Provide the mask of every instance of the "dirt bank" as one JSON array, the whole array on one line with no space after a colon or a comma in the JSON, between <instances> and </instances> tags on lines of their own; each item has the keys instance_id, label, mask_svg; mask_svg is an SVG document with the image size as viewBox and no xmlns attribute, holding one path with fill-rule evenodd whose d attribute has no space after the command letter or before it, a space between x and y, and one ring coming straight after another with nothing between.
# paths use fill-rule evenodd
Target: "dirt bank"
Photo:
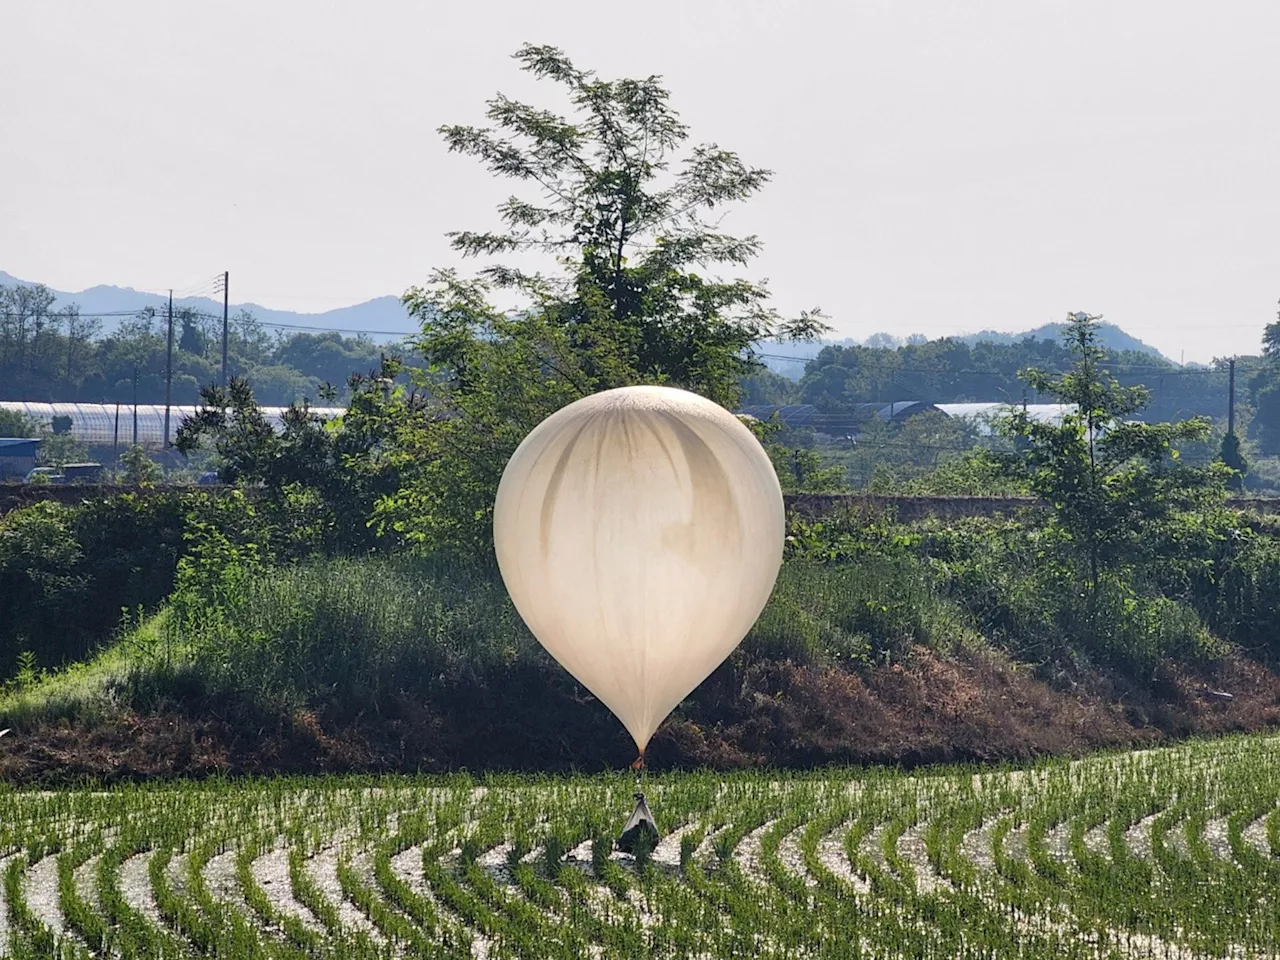
<instances>
[{"instance_id":1,"label":"dirt bank","mask_svg":"<svg viewBox=\"0 0 1280 960\"><path fill-rule=\"evenodd\" d=\"M859 673L774 662L722 667L662 726L649 751L653 768L702 767L721 769L760 766L804 768L827 764L926 764L942 762L1024 760L1045 755L1078 755L1101 748L1143 745L1194 735L1280 728L1280 678L1254 662L1233 658L1202 674L1168 667L1142 687L1105 673L1058 678L1051 684L990 653L944 659L919 649L906 662ZM439 703L388 703L378 714L341 715L337 711L267 718L225 701L194 701L144 714L128 711L95 726L55 722L0 738L0 775L12 783L58 783L232 774L521 770L529 771L616 770L633 760L635 747L606 709L578 687L555 676L529 671L461 690Z\"/></svg>"}]
</instances>

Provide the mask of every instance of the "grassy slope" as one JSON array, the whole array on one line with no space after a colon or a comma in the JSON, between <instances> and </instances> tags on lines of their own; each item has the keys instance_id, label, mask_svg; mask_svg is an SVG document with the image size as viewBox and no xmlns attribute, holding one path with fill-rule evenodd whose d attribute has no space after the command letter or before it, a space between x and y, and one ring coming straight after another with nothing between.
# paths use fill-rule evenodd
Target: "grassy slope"
<instances>
[{"instance_id":1,"label":"grassy slope","mask_svg":"<svg viewBox=\"0 0 1280 960\"><path fill-rule=\"evenodd\" d=\"M634 751L616 720L545 655L524 629L491 573L403 559L392 561L332 561L246 578L223 608L160 612L90 661L0 698L0 725L14 728L0 743L0 774L21 779L331 770L606 769L628 763ZM829 763L999 760L1151 742L1169 736L1267 728L1280 722L1280 683L1264 669L1233 654L1196 668L1167 664L1140 682L1124 671L1082 666L1052 677L1018 664L980 629L974 617L912 564L872 561L829 568L787 564L768 608L739 650L681 706L658 734L650 755L658 766L807 766ZM1226 702L1206 695L1209 687L1229 689L1236 698Z\"/></svg>"}]
</instances>

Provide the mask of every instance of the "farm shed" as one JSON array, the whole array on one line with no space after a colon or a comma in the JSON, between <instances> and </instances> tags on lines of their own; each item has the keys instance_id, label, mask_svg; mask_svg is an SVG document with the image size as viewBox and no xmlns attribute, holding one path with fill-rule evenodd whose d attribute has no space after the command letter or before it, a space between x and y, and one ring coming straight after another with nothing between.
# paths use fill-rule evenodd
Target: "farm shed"
<instances>
[{"instance_id":1,"label":"farm shed","mask_svg":"<svg viewBox=\"0 0 1280 960\"><path fill-rule=\"evenodd\" d=\"M24 478L35 467L40 440L25 438L0 438L0 480L12 478Z\"/></svg>"}]
</instances>

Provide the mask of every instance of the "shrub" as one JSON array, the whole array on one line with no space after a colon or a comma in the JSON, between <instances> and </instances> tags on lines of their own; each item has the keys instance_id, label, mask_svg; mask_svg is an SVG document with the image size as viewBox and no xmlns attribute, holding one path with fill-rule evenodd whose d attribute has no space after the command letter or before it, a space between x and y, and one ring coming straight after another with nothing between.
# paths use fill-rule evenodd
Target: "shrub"
<instances>
[{"instance_id":1,"label":"shrub","mask_svg":"<svg viewBox=\"0 0 1280 960\"><path fill-rule=\"evenodd\" d=\"M122 608L155 608L172 590L178 556L182 553L186 499L178 495L139 496L127 494L70 506L46 501L12 511L0 519L0 592L5 611L0 621L0 671L11 676L19 651L30 650L42 667L54 667L81 658L110 637L120 623Z\"/></svg>"},{"instance_id":2,"label":"shrub","mask_svg":"<svg viewBox=\"0 0 1280 960\"><path fill-rule=\"evenodd\" d=\"M1212 624L1218 632L1256 655L1272 659L1280 658L1280 544L1271 538L1250 537L1242 539L1232 557L1223 562L1219 585L1209 617Z\"/></svg>"}]
</instances>

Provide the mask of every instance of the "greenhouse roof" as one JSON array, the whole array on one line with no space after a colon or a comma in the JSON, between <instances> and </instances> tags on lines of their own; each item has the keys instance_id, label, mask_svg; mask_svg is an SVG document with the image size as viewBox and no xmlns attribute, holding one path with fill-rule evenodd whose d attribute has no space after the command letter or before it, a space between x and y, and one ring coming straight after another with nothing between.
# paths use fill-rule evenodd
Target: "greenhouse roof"
<instances>
[{"instance_id":1,"label":"greenhouse roof","mask_svg":"<svg viewBox=\"0 0 1280 960\"><path fill-rule=\"evenodd\" d=\"M78 403L45 403L18 401L0 401L0 409L17 411L49 426L54 417L65 416L71 419L70 435L75 439L88 444L132 443L134 434L134 416L136 410L138 443L159 446L164 444L165 405L160 404L120 404ZM191 405L171 405L170 410L168 441L173 441L184 418L193 416L199 408ZM287 407L261 407L263 414L274 428L279 429ZM311 407L311 412L327 419L343 415L347 411L341 407Z\"/></svg>"}]
</instances>

